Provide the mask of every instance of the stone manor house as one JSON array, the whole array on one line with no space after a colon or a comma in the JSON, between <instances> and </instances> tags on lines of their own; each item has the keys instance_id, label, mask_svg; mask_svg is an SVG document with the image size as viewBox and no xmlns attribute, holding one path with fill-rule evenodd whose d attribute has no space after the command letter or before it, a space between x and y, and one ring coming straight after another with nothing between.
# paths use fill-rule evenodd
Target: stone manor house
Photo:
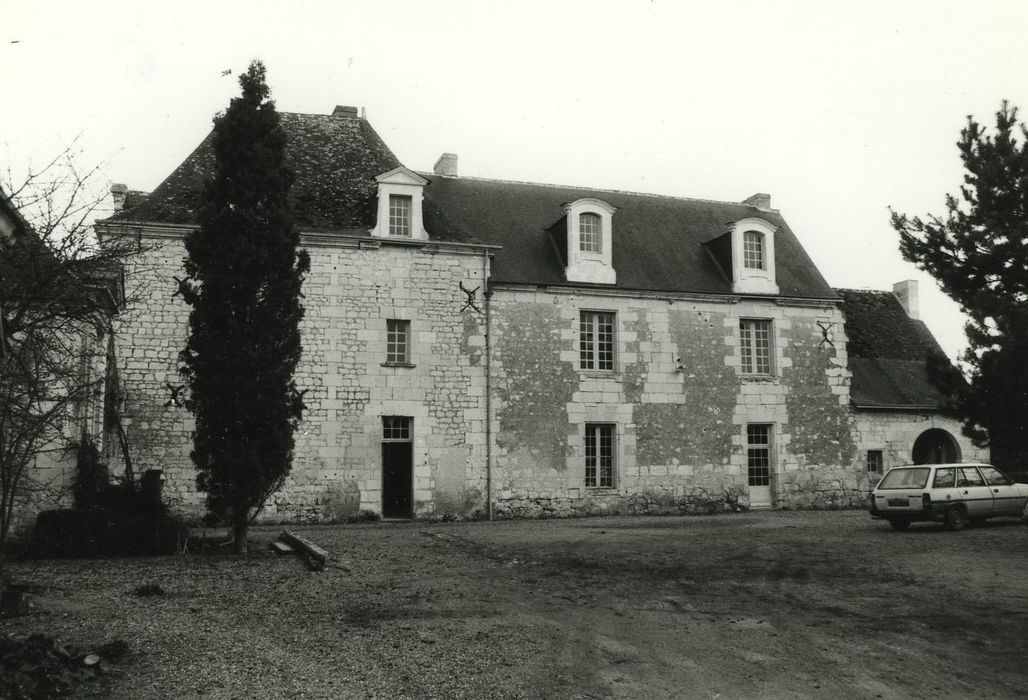
<instances>
[{"instance_id":1,"label":"stone manor house","mask_svg":"<svg viewBox=\"0 0 1028 700\"><path fill-rule=\"evenodd\" d=\"M728 507L838 507L864 504L870 478L901 462L985 458L939 410L942 398L927 380L926 359L939 347L917 315L915 283L901 283L894 293L831 289L767 194L723 202L459 176L456 155L444 152L430 173L405 168L355 107L337 107L331 115L284 113L296 219L313 264L304 286L303 356L297 378L307 405L289 481L264 509L267 520L333 520L367 509L389 517L529 516L686 511ZM163 469L168 500L184 511L203 509L190 460L192 418L176 399L181 383L177 358L187 332L187 308L175 291L184 255L183 234L195 227L198 193L214 165L210 136L150 194L111 188L120 211L97 226L101 236L127 230L139 239L140 253L125 272L127 293L138 300L118 315L111 358L125 439L136 471ZM121 457L115 441L105 442L114 472Z\"/></svg>"}]
</instances>

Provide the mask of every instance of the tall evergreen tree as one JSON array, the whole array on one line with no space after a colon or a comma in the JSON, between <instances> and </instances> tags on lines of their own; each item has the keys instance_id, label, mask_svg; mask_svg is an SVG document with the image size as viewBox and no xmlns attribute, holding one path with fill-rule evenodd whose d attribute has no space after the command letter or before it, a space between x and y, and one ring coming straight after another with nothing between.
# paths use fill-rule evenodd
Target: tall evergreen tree
<instances>
[{"instance_id":1,"label":"tall evergreen tree","mask_svg":"<svg viewBox=\"0 0 1028 700\"><path fill-rule=\"evenodd\" d=\"M892 212L892 224L900 237L900 249L904 257L935 277L945 293L955 300L970 319L965 326L969 346L962 358L970 375L968 384L949 376L947 384L953 395L952 408L964 421L964 432L978 444L991 446L994 461L1007 467L1025 469L1028 448L1028 278L1028 130L1017 121L1017 109L1004 101L996 114L993 134L970 116L957 144L965 170L960 196L947 195L945 217L912 218Z\"/></svg>"},{"instance_id":2,"label":"tall evergreen tree","mask_svg":"<svg viewBox=\"0 0 1028 700\"><path fill-rule=\"evenodd\" d=\"M239 79L243 94L232 99L227 110L214 118L213 141L215 172L205 185L199 215L200 226L186 237L185 279L179 289L191 309L189 337L181 358L190 393L187 403L196 420L192 458L196 470L198 488L206 494L208 512L233 526L235 552L245 553L248 527L270 495L280 488L292 465L294 432L302 416L303 405L292 376L302 353L298 325L304 313L300 300L303 275L310 268L306 251L298 251L299 236L287 200L294 177L284 160L286 137L265 79L265 66L256 60Z\"/></svg>"}]
</instances>

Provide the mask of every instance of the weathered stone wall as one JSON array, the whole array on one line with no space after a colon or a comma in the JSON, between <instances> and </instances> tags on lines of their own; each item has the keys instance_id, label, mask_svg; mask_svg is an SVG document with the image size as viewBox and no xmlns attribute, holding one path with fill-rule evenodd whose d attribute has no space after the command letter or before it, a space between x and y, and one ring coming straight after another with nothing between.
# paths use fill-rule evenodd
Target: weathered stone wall
<instances>
[{"instance_id":1,"label":"weathered stone wall","mask_svg":"<svg viewBox=\"0 0 1028 700\"><path fill-rule=\"evenodd\" d=\"M408 416L414 418L413 463L415 512L420 515L469 514L484 509L485 457L483 323L458 286L481 287L485 268L482 252L389 245L358 247L352 243L310 245L311 270L304 284L306 315L301 328L304 352L295 377L298 387L306 390L304 419L297 436L293 468L282 490L273 496L262 517L268 520L330 520L348 517L362 510L381 511L381 443L383 415ZM203 495L196 493L194 471L189 458L193 422L187 410L171 403L169 385L181 385L177 357L188 331L188 308L174 292L185 250L181 238L152 238L127 273L127 284L139 293L139 302L121 316L117 337L127 434L136 470L163 469L166 475L165 496L179 510L200 514ZM405 319L411 321L411 367L386 366L386 319Z\"/></svg>"},{"instance_id":2,"label":"weathered stone wall","mask_svg":"<svg viewBox=\"0 0 1028 700\"><path fill-rule=\"evenodd\" d=\"M727 508L748 503L745 433L748 422L773 424L775 504L784 506L833 507L859 504L863 496L849 409L849 386L841 312L829 305L789 305L758 301L654 299L499 289L493 303L495 419L498 428L493 490L500 515L567 515L606 512L684 512ZM602 372L579 370L579 320L581 310L616 312L616 371ZM616 483L614 489L584 487L584 439L586 422L616 424ZM772 377L747 377L740 372L739 327L740 318L772 319L775 331L775 371Z\"/></svg>"},{"instance_id":3,"label":"weathered stone wall","mask_svg":"<svg viewBox=\"0 0 1028 700\"><path fill-rule=\"evenodd\" d=\"M961 425L958 421L935 414L901 411L858 410L854 412L855 433L860 460L865 460L866 450L881 450L883 454L883 466L885 471L894 467L912 463L912 454L914 443L921 434L930 429L940 429L946 431L954 440L960 451L959 460L967 462L990 462L989 448L977 448L961 431ZM871 480L875 479L878 475L872 475Z\"/></svg>"}]
</instances>

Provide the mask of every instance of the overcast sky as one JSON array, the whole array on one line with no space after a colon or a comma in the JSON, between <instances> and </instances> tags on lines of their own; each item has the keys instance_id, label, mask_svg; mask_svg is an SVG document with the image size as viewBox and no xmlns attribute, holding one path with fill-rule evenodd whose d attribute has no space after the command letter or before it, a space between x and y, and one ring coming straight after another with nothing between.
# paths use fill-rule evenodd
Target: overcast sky
<instances>
[{"instance_id":1,"label":"overcast sky","mask_svg":"<svg viewBox=\"0 0 1028 700\"><path fill-rule=\"evenodd\" d=\"M0 155L16 170L52 155L78 135L86 163L104 162L109 179L150 191L188 155L210 128L211 118L238 90L237 77L254 57L264 60L274 97L281 111L329 113L336 104L366 107L368 119L406 166L429 171L442 151L459 153L461 175L598 187L732 201L767 191L832 286L885 289L904 278L920 280L923 318L951 356L964 347L960 314L927 276L901 260L887 207L911 214L942 213L945 193L958 191L962 174L955 143L969 113L990 124L1002 98L1028 109L1028 2L922 1L671 2L667 0L379 2L260 1L159 3L55 2L12 3L5 0L0 13L0 65L4 66L0 120Z\"/></svg>"}]
</instances>

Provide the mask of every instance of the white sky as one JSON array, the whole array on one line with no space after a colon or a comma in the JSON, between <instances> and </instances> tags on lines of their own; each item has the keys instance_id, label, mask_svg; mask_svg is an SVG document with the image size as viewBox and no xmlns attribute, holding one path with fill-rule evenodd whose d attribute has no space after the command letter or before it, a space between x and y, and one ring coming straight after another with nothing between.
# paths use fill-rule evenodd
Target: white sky
<instances>
[{"instance_id":1,"label":"white sky","mask_svg":"<svg viewBox=\"0 0 1028 700\"><path fill-rule=\"evenodd\" d=\"M832 286L887 289L899 279L919 279L923 317L951 356L964 346L960 314L927 277L901 259L886 207L912 214L943 213L944 193L958 191L962 174L955 143L969 113L988 124L1003 98L1028 110L1028 2L889 1L672 2L668 0L377 2L264 1L144 3L82 1L18 3L0 0L0 65L4 66L0 128L0 153L15 170L54 154L79 134L85 163L105 162L109 179L150 191L188 155L210 128L211 117L238 91L237 76L253 57L265 61L274 97L281 111L329 113L336 104L366 107L371 123L407 167L429 171L442 151L459 153L461 174L735 201L767 191Z\"/></svg>"}]
</instances>

